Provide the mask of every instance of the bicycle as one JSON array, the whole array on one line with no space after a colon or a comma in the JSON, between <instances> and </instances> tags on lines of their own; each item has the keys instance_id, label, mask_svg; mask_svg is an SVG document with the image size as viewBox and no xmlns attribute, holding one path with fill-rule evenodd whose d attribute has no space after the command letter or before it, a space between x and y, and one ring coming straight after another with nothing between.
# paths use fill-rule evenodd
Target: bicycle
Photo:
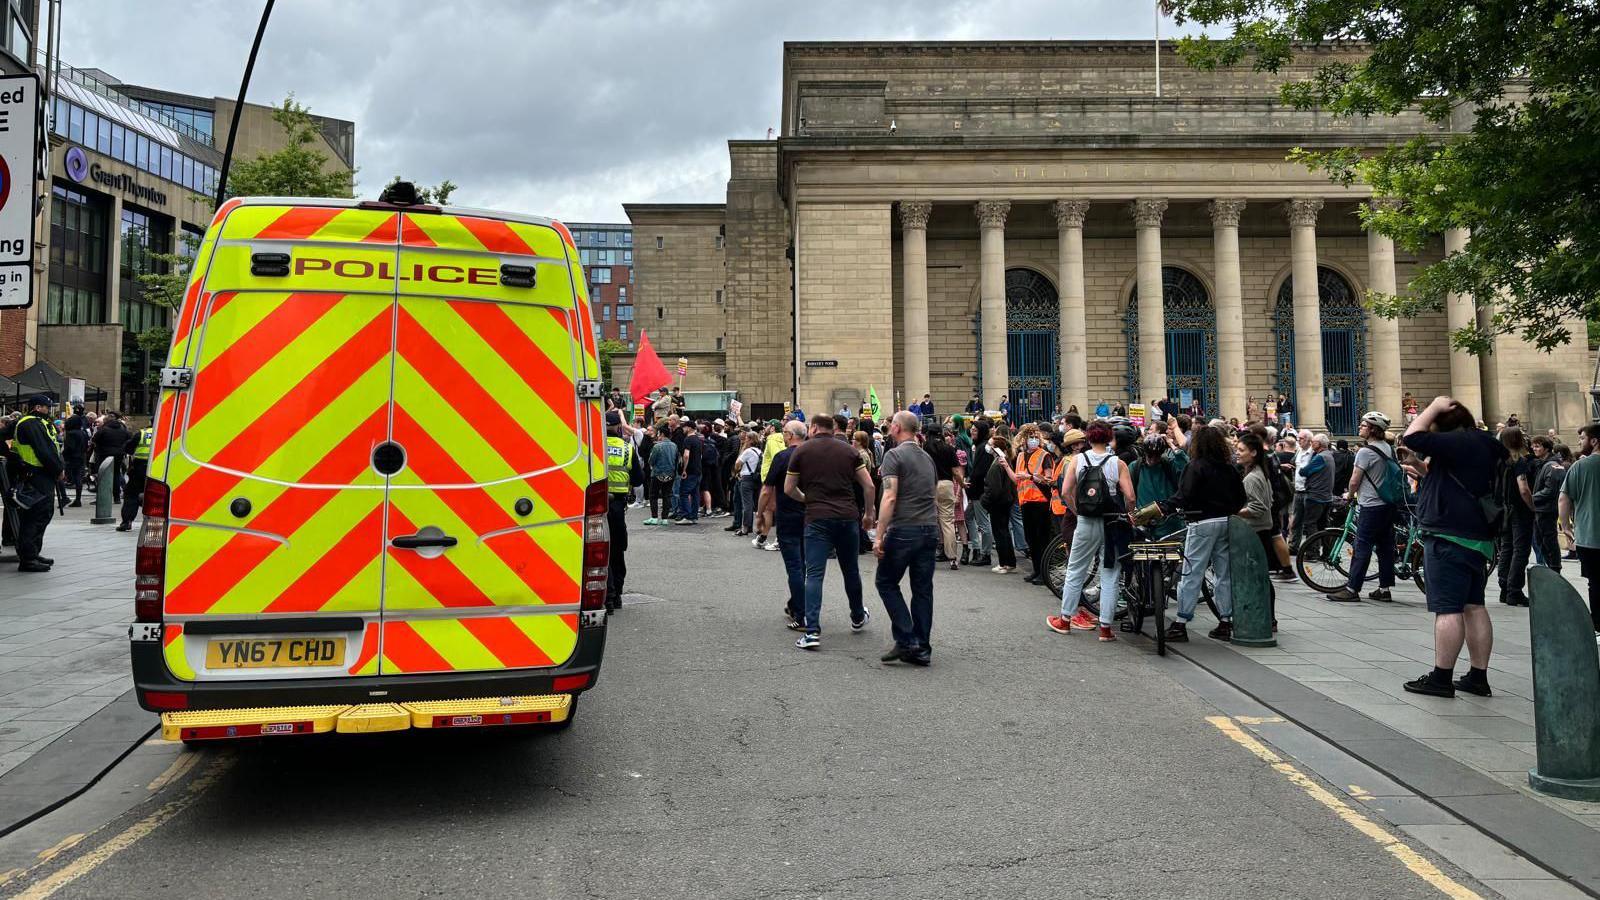
<instances>
[{"instance_id":1,"label":"bicycle","mask_svg":"<svg viewBox=\"0 0 1600 900\"><path fill-rule=\"evenodd\" d=\"M1315 590L1330 594L1348 585L1354 551L1358 505L1351 503L1343 524L1314 533L1303 541L1296 558L1297 573L1303 582ZM1404 521L1396 523L1394 530L1396 578L1412 580L1420 591L1426 591L1422 532L1410 506L1403 508ZM1495 560L1489 559L1489 572L1493 571Z\"/></svg>"}]
</instances>

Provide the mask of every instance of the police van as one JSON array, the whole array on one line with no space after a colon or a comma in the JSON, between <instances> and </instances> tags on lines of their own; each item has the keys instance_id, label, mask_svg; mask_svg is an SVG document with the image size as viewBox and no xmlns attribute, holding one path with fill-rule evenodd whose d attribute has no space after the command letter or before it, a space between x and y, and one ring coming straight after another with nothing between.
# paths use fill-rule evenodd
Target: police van
<instances>
[{"instance_id":1,"label":"police van","mask_svg":"<svg viewBox=\"0 0 1600 900\"><path fill-rule=\"evenodd\" d=\"M579 694L595 685L604 648L608 531L600 372L582 268L571 234L556 220L407 202L403 188L384 202L256 198L228 201L218 210L200 246L161 383L137 553L132 663L139 703L162 714L164 736L186 741L287 734L571 722Z\"/></svg>"}]
</instances>

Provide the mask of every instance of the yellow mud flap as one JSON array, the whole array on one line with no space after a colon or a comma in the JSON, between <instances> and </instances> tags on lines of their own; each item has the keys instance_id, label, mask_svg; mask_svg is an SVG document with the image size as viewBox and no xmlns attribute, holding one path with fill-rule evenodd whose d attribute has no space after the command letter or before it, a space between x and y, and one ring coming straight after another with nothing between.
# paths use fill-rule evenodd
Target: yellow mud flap
<instances>
[{"instance_id":1,"label":"yellow mud flap","mask_svg":"<svg viewBox=\"0 0 1600 900\"><path fill-rule=\"evenodd\" d=\"M401 704L411 715L411 726L418 728L438 728L553 723L565 721L570 714L572 697L567 694L557 694L460 700L413 702Z\"/></svg>"},{"instance_id":2,"label":"yellow mud flap","mask_svg":"<svg viewBox=\"0 0 1600 900\"><path fill-rule=\"evenodd\" d=\"M340 714L351 708L348 704L334 705L193 711L164 713L161 717L163 738L170 740L200 740L323 733L333 730Z\"/></svg>"},{"instance_id":3,"label":"yellow mud flap","mask_svg":"<svg viewBox=\"0 0 1600 900\"><path fill-rule=\"evenodd\" d=\"M405 730L411 727L411 718L409 713L398 704L388 703L359 705L350 708L338 716L336 730L340 733L372 733Z\"/></svg>"}]
</instances>

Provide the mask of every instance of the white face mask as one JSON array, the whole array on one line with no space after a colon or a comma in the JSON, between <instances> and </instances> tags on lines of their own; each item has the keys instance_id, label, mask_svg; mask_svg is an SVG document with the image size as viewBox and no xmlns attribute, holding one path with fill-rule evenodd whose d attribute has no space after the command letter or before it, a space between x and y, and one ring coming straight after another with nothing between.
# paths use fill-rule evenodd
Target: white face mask
<instances>
[{"instance_id":1,"label":"white face mask","mask_svg":"<svg viewBox=\"0 0 1600 900\"><path fill-rule=\"evenodd\" d=\"M1039 448L1039 440L1035 438L1031 438L1027 440L1027 446L1029 450L1033 450Z\"/></svg>"}]
</instances>

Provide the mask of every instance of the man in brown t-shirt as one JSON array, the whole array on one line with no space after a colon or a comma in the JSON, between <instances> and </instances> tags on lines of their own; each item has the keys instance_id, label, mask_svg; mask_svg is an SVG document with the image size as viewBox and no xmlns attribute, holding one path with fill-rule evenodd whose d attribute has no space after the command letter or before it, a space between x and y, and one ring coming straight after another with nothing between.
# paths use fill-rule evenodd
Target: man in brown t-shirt
<instances>
[{"instance_id":1,"label":"man in brown t-shirt","mask_svg":"<svg viewBox=\"0 0 1600 900\"><path fill-rule=\"evenodd\" d=\"M796 643L797 648L813 650L820 646L820 614L825 567L830 552L835 552L845 584L852 630L862 630L870 617L864 607L858 566L859 532L854 487L859 484L866 500L866 512L859 518L860 528L873 528L876 497L871 478L854 446L834 438L835 423L831 415L815 415L811 420L808 440L793 448L784 485L785 494L805 505L804 557L806 570L805 601L805 633Z\"/></svg>"}]
</instances>

